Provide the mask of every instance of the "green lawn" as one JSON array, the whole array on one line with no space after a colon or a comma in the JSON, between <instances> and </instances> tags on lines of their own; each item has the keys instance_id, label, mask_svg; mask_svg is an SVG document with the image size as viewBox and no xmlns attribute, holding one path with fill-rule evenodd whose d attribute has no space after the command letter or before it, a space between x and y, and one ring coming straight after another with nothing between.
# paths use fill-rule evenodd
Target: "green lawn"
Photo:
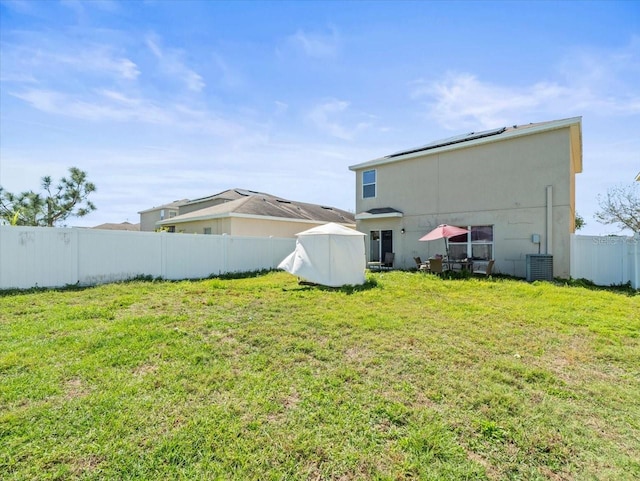
<instances>
[{"instance_id":1,"label":"green lawn","mask_svg":"<svg viewBox=\"0 0 640 481\"><path fill-rule=\"evenodd\" d=\"M441 279L431 275L403 272L371 274L367 286L353 290L300 286L293 276L279 272L241 279L215 279L193 282L132 282L75 290L0 293L0 477L4 479L235 479L239 480L472 479L630 480L640 478L640 296L624 292L496 279Z\"/></svg>"}]
</instances>

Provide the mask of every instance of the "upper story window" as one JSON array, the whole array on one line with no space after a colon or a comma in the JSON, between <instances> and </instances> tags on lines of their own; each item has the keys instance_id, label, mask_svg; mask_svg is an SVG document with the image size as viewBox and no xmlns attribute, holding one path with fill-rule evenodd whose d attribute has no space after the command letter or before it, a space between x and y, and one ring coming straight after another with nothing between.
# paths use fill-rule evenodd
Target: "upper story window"
<instances>
[{"instance_id":1,"label":"upper story window","mask_svg":"<svg viewBox=\"0 0 640 481\"><path fill-rule=\"evenodd\" d=\"M376 170L369 170L363 172L362 177L362 194L363 198L372 198L376 197Z\"/></svg>"}]
</instances>

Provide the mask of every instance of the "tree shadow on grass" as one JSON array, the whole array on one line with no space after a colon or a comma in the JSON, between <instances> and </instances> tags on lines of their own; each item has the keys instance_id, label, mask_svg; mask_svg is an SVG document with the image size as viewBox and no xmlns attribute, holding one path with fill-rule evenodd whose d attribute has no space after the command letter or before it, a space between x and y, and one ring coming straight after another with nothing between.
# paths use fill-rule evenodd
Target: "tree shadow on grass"
<instances>
[{"instance_id":1,"label":"tree shadow on grass","mask_svg":"<svg viewBox=\"0 0 640 481\"><path fill-rule=\"evenodd\" d=\"M91 289L109 284L116 284L139 283L143 282L154 283L198 282L209 279L216 279L227 280L253 278L266 275L275 271L271 269L265 269L256 271L227 273L218 275L213 274L207 277L199 278L173 279L165 279L160 276L155 277L151 275L138 275L127 279L115 280L110 282L94 284L68 284L58 287L44 287L36 286L28 288L20 288L0 289L0 297L30 294L45 292L58 292L81 291Z\"/></svg>"},{"instance_id":2,"label":"tree shadow on grass","mask_svg":"<svg viewBox=\"0 0 640 481\"><path fill-rule=\"evenodd\" d=\"M379 287L377 279L372 277L368 277L365 283L361 285L346 285L338 287L332 287L299 280L298 283L298 287L291 289L283 288L284 291L305 291L316 290L328 292L342 292L348 295L352 295L359 292L362 292Z\"/></svg>"},{"instance_id":3,"label":"tree shadow on grass","mask_svg":"<svg viewBox=\"0 0 640 481\"><path fill-rule=\"evenodd\" d=\"M638 295L640 295L640 289L634 289L631 285L630 281L626 282L628 283L606 286L600 286L587 279L555 279L554 284L562 286L575 287L580 287L591 290L600 291L606 291L618 294L622 294L631 297Z\"/></svg>"},{"instance_id":4,"label":"tree shadow on grass","mask_svg":"<svg viewBox=\"0 0 640 481\"><path fill-rule=\"evenodd\" d=\"M606 286L597 285L588 279L566 279L556 278L552 281L533 281L536 282L548 282L554 285L558 286L582 288L595 291L605 291L627 296L632 297L640 294L640 290L632 287L630 281L626 283L622 284ZM464 280L474 279L483 282L509 281L520 282L529 282L522 278L504 274L494 274L487 276L474 274L467 271L446 271L438 275L441 279L466 281ZM415 272L421 275L426 275L412 268L411 272Z\"/></svg>"},{"instance_id":5,"label":"tree shadow on grass","mask_svg":"<svg viewBox=\"0 0 640 481\"><path fill-rule=\"evenodd\" d=\"M0 289L0 297L6 297L22 295L27 295L39 293L52 292L82 291L95 288L97 285L68 284L60 287L42 287L36 286L29 288L20 288Z\"/></svg>"}]
</instances>

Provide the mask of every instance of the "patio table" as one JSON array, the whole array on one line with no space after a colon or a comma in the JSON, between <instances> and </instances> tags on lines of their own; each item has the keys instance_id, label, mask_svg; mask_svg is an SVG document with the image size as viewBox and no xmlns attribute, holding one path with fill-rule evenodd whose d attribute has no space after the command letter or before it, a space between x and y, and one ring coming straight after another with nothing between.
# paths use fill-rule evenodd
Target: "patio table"
<instances>
[{"instance_id":1,"label":"patio table","mask_svg":"<svg viewBox=\"0 0 640 481\"><path fill-rule=\"evenodd\" d=\"M458 270L453 266L459 266L460 271L461 270L465 270L470 271L473 269L473 261L470 259L454 259L452 260L448 260L447 263L449 267L449 270Z\"/></svg>"}]
</instances>

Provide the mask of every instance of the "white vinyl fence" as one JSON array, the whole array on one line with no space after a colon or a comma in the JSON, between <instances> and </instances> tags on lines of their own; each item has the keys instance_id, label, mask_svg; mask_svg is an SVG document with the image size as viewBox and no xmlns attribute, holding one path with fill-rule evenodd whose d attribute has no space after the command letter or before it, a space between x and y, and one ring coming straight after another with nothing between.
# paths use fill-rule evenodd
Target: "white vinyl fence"
<instances>
[{"instance_id":1,"label":"white vinyl fence","mask_svg":"<svg viewBox=\"0 0 640 481\"><path fill-rule=\"evenodd\" d=\"M640 236L631 237L611 236L591 236L571 235L571 277L575 279L587 279L601 286L621 285L630 282L633 288L640 289Z\"/></svg>"},{"instance_id":2,"label":"white vinyl fence","mask_svg":"<svg viewBox=\"0 0 640 481\"><path fill-rule=\"evenodd\" d=\"M69 228L51 228L0 226L0 289L42 287L58 287L75 284L90 285L125 280L140 276L149 276L172 280L203 278L213 275L237 272L248 272L274 268L295 248L295 239L250 237L115 231Z\"/></svg>"}]
</instances>

